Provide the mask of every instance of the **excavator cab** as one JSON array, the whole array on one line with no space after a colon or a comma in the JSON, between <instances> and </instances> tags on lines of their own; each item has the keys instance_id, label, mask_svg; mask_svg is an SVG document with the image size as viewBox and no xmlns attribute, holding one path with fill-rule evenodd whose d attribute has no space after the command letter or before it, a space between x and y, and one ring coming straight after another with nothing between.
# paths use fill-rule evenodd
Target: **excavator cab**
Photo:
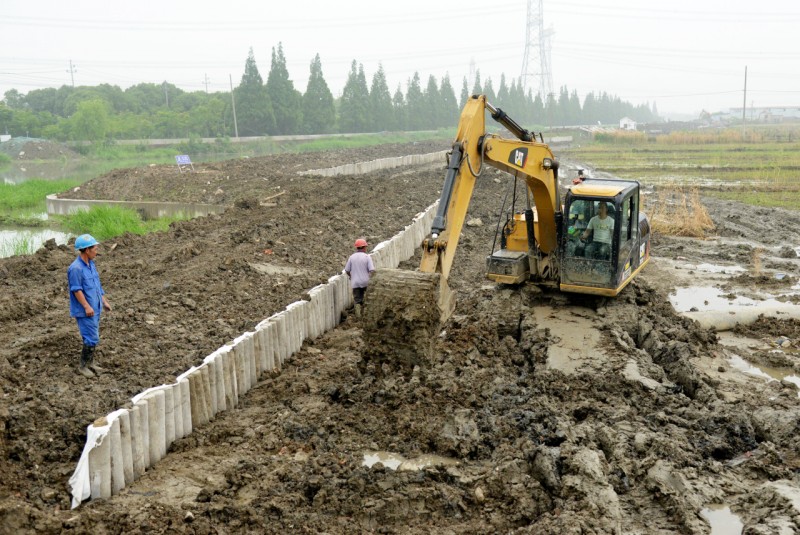
<instances>
[{"instance_id":1,"label":"excavator cab","mask_svg":"<svg viewBox=\"0 0 800 535\"><path fill-rule=\"evenodd\" d=\"M570 187L565 196L563 227L561 231L560 287L561 291L608 296L616 296L648 262L650 251L650 233L647 218L640 212L639 183L635 181L621 180L592 180Z\"/></svg>"}]
</instances>

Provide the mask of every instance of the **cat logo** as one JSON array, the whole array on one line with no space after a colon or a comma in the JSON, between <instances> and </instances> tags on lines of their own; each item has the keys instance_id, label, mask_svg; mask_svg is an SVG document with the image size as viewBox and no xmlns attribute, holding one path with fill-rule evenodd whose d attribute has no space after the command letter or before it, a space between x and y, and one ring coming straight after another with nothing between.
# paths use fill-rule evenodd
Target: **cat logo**
<instances>
[{"instance_id":1,"label":"cat logo","mask_svg":"<svg viewBox=\"0 0 800 535\"><path fill-rule=\"evenodd\" d=\"M509 158L508 163L512 164L518 167L524 167L527 160L528 152L528 148L518 148L511 152Z\"/></svg>"}]
</instances>

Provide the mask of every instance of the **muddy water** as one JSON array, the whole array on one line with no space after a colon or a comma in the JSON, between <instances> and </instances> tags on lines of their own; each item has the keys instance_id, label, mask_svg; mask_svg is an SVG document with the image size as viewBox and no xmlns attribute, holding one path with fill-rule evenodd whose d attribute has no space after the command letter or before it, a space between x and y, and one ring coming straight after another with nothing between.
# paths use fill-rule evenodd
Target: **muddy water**
<instances>
[{"instance_id":1,"label":"muddy water","mask_svg":"<svg viewBox=\"0 0 800 535\"><path fill-rule=\"evenodd\" d=\"M6 184L19 184L29 180L56 180L66 178L74 178L80 180L88 180L97 176L103 172L107 165L102 168L96 163L77 160L65 161L16 162L0 167L0 180Z\"/></svg>"},{"instance_id":2,"label":"muddy water","mask_svg":"<svg viewBox=\"0 0 800 535\"><path fill-rule=\"evenodd\" d=\"M769 381L786 381L795 385L800 389L800 378L792 368L777 368L765 366L756 366L735 354L728 360L732 367L746 374L760 377ZM797 395L800 396L800 391Z\"/></svg>"},{"instance_id":3,"label":"muddy water","mask_svg":"<svg viewBox=\"0 0 800 535\"><path fill-rule=\"evenodd\" d=\"M67 233L50 229L6 227L0 227L0 258L13 256L21 250L29 254L36 251L49 239L55 239L57 244L66 244L71 235Z\"/></svg>"},{"instance_id":4,"label":"muddy water","mask_svg":"<svg viewBox=\"0 0 800 535\"><path fill-rule=\"evenodd\" d=\"M744 529L744 525L738 516L732 513L729 506L722 504L712 504L702 510L700 514L711 526L711 535L740 535Z\"/></svg>"},{"instance_id":5,"label":"muddy water","mask_svg":"<svg viewBox=\"0 0 800 535\"><path fill-rule=\"evenodd\" d=\"M787 304L777 300L775 295L767 294L762 294L766 299L759 300L724 292L719 288L707 286L689 286L691 287L676 288L670 296L671 303L676 312L688 312L694 310L708 311L713 310L724 310L732 306L752 306L756 307L787 306ZM781 295L793 295L798 288L792 287L793 292L789 292Z\"/></svg>"}]
</instances>

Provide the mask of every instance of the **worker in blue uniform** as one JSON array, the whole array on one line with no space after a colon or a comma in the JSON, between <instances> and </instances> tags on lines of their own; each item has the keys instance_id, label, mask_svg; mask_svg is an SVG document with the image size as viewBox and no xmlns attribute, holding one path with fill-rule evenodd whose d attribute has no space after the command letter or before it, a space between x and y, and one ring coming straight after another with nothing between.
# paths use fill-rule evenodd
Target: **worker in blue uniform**
<instances>
[{"instance_id":1,"label":"worker in blue uniform","mask_svg":"<svg viewBox=\"0 0 800 535\"><path fill-rule=\"evenodd\" d=\"M98 241L88 233L78 237L75 242L75 248L78 252L78 256L69 267L67 272L70 300L70 315L76 319L83 342L79 368L79 372L86 377L90 378L99 374L102 369L94 363L95 349L99 341L99 323L102 310L111 311L112 307L106 299L94 261L97 254Z\"/></svg>"}]
</instances>

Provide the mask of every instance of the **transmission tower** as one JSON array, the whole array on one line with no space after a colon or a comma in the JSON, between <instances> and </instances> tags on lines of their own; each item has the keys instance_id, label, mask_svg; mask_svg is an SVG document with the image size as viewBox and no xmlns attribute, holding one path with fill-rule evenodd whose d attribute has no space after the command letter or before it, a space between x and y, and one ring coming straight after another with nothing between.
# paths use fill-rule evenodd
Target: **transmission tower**
<instances>
[{"instance_id":1,"label":"transmission tower","mask_svg":"<svg viewBox=\"0 0 800 535\"><path fill-rule=\"evenodd\" d=\"M550 40L554 32L551 27L545 30L544 26L543 5L543 0L527 0L526 41L521 76L522 86L526 93L528 88L539 93L543 101L547 101L547 96L553 92L552 74L550 56Z\"/></svg>"}]
</instances>

